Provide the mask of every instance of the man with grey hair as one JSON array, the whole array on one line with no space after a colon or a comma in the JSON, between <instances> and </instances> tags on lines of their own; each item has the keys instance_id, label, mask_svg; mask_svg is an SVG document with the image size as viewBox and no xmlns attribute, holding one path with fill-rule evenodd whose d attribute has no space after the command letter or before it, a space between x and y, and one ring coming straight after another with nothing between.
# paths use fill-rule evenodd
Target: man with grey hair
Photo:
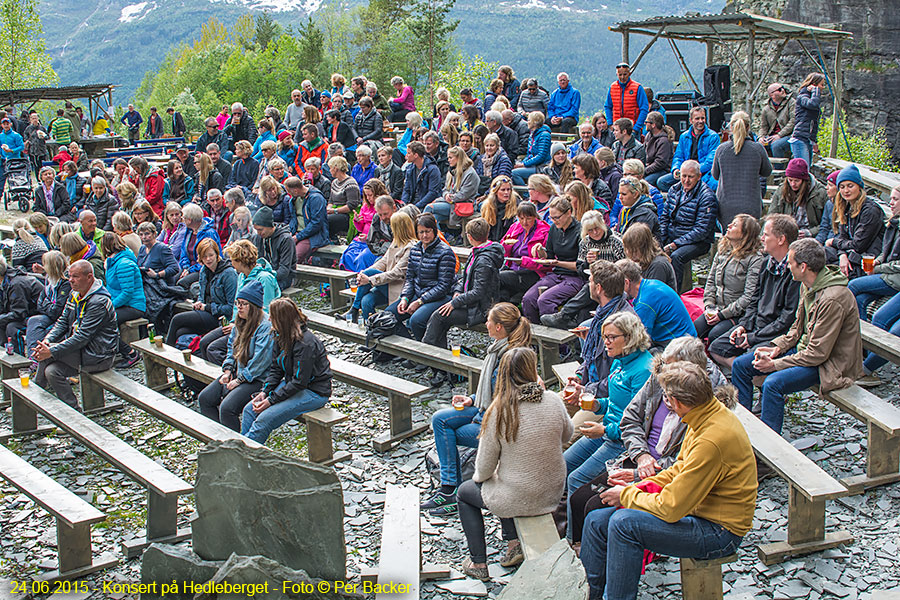
<instances>
[{"instance_id":1,"label":"man with grey hair","mask_svg":"<svg viewBox=\"0 0 900 600\"><path fill-rule=\"evenodd\" d=\"M688 160L682 163L680 170L680 181L670 189L660 219L660 235L664 250L670 257L676 277L677 291L684 292L682 284L690 285L690 278L684 282L685 266L691 264L692 259L705 255L714 239L716 221L718 210L718 204L715 194L701 179L701 167L697 161Z\"/></svg>"},{"instance_id":2,"label":"man with grey hair","mask_svg":"<svg viewBox=\"0 0 900 600\"><path fill-rule=\"evenodd\" d=\"M214 117L210 117L204 120L204 131L197 140L196 149L199 152L209 152L209 146L212 144L217 144L217 148L221 149L223 148L228 149L229 141L228 135L218 129L218 123Z\"/></svg>"},{"instance_id":3,"label":"man with grey hair","mask_svg":"<svg viewBox=\"0 0 900 600\"><path fill-rule=\"evenodd\" d=\"M769 346L760 347L737 358L732 365L732 382L737 389L739 402L748 409L752 407L754 377L765 377L760 393L762 422L780 434L782 430L785 396L818 385L820 394L847 387L864 374L862 366L862 347L859 324L859 315L854 296L847 287L848 280L835 265L826 265L825 249L814 238L802 238L791 243L788 255L788 266L794 280L800 282L800 300L795 321L787 333L774 339Z\"/></svg>"},{"instance_id":4,"label":"man with grey hair","mask_svg":"<svg viewBox=\"0 0 900 600\"><path fill-rule=\"evenodd\" d=\"M442 182L446 177L449 170L449 165L447 153L449 148L447 142L441 140L437 132L429 131L423 135L423 142L426 151L426 155L432 157L440 172Z\"/></svg>"},{"instance_id":5,"label":"man with grey hair","mask_svg":"<svg viewBox=\"0 0 900 600\"><path fill-rule=\"evenodd\" d=\"M244 140L252 144L255 142L258 134L255 124L247 109L239 102L234 102L231 109L232 117L222 131L230 138L228 149L234 152L236 142Z\"/></svg>"},{"instance_id":6,"label":"man with grey hair","mask_svg":"<svg viewBox=\"0 0 900 600\"><path fill-rule=\"evenodd\" d=\"M491 133L495 133L500 138L501 146L510 157L514 157L518 155L518 151L519 142L517 133L504 125L501 112L490 110L485 113L484 119L484 123Z\"/></svg>"},{"instance_id":7,"label":"man with grey hair","mask_svg":"<svg viewBox=\"0 0 900 600\"><path fill-rule=\"evenodd\" d=\"M568 73L562 72L557 75L558 88L550 96L547 108L547 120L552 131L566 133L573 131L578 121L581 99L580 91L570 85Z\"/></svg>"},{"instance_id":8,"label":"man with grey hair","mask_svg":"<svg viewBox=\"0 0 900 600\"><path fill-rule=\"evenodd\" d=\"M303 108L304 104L302 97L302 92L298 89L294 89L291 93L291 98L292 102L286 108L284 112L284 123L287 129L293 131L304 122Z\"/></svg>"},{"instance_id":9,"label":"man with grey hair","mask_svg":"<svg viewBox=\"0 0 900 600\"><path fill-rule=\"evenodd\" d=\"M37 343L31 358L39 363L35 383L44 388L49 384L59 399L74 408L78 408L76 398L68 379L82 372L100 372L112 368L119 343L119 336L115 310L110 294L100 281L95 279L92 265L84 260L78 260L69 267L69 278L72 289L72 294L62 314L45 338Z\"/></svg>"},{"instance_id":10,"label":"man with grey hair","mask_svg":"<svg viewBox=\"0 0 900 600\"><path fill-rule=\"evenodd\" d=\"M232 170L232 166L229 160L231 153L225 153L229 156L222 155L221 150L221 146L216 143L211 143L206 146L206 151L211 161L213 166L222 176L223 181L226 182L229 180ZM226 143L225 147L227 147L227 138Z\"/></svg>"},{"instance_id":11,"label":"man with grey hair","mask_svg":"<svg viewBox=\"0 0 900 600\"><path fill-rule=\"evenodd\" d=\"M527 153L527 147L530 136L530 131L528 127L527 120L520 114L509 109L501 111L502 124L515 132L517 136L516 152L517 156L525 156ZM514 160L517 157L510 157Z\"/></svg>"},{"instance_id":12,"label":"man with grey hair","mask_svg":"<svg viewBox=\"0 0 900 600\"><path fill-rule=\"evenodd\" d=\"M394 239L390 225L391 218L397 209L395 201L389 196L382 195L375 199L375 209L376 215L373 219L370 226L366 241L369 251L377 257L383 256Z\"/></svg>"}]
</instances>

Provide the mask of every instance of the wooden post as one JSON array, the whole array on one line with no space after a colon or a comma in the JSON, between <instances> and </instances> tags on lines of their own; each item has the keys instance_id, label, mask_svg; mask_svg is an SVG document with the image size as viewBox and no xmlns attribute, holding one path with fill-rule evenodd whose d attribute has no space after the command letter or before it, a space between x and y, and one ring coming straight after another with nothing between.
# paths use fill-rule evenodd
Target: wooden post
<instances>
[{"instance_id":1,"label":"wooden post","mask_svg":"<svg viewBox=\"0 0 900 600\"><path fill-rule=\"evenodd\" d=\"M839 141L839 132L840 128L839 119L841 112L842 88L843 84L842 61L843 40L838 39L835 52L835 65L834 63L835 76L833 88L834 99L833 112L833 121L831 131L831 142L829 152L829 158L837 158L837 148Z\"/></svg>"},{"instance_id":2,"label":"wooden post","mask_svg":"<svg viewBox=\"0 0 900 600\"><path fill-rule=\"evenodd\" d=\"M751 24L749 28L748 45L748 78L746 94L746 109L750 122L753 123L754 115L754 99L752 95L755 88L755 29Z\"/></svg>"},{"instance_id":3,"label":"wooden post","mask_svg":"<svg viewBox=\"0 0 900 600\"><path fill-rule=\"evenodd\" d=\"M715 42L707 41L706 44L706 67L710 66L715 63L715 55L714 57L715 49Z\"/></svg>"},{"instance_id":4,"label":"wooden post","mask_svg":"<svg viewBox=\"0 0 900 600\"><path fill-rule=\"evenodd\" d=\"M624 30L622 34L623 37L622 42L622 60L625 62L629 62L629 34L628 30Z\"/></svg>"}]
</instances>

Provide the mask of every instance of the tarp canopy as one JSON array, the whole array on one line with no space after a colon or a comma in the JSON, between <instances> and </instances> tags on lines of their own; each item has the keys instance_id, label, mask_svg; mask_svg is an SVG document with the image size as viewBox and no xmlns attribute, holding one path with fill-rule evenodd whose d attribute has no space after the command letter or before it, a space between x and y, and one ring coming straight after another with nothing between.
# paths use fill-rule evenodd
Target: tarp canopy
<instances>
[{"instance_id":1,"label":"tarp canopy","mask_svg":"<svg viewBox=\"0 0 900 600\"><path fill-rule=\"evenodd\" d=\"M111 92L116 86L112 84L92 84L88 85L57 87L48 87L6 90L0 90L0 105L7 106L27 103L32 104L42 100L62 101L67 100L86 99L90 100L106 96L111 98Z\"/></svg>"}]
</instances>

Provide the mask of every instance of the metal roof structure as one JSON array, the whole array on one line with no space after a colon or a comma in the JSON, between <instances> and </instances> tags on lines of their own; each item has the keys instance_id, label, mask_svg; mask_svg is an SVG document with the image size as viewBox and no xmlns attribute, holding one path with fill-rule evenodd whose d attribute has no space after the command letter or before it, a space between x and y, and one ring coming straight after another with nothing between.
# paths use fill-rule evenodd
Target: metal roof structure
<instances>
[{"instance_id":1,"label":"metal roof structure","mask_svg":"<svg viewBox=\"0 0 900 600\"><path fill-rule=\"evenodd\" d=\"M676 41L702 42L707 46L706 66L714 64L716 47L724 48L730 54L732 68L740 72L747 84L747 94L744 100L744 107L753 121L754 106L764 82L777 60L762 61L757 58L757 43L775 44L775 56L780 55L786 45L793 41L801 48L815 68L824 72L834 97L834 113L838 118L833 119L831 153L836 153L840 120L843 79L841 64L844 42L852 40L852 33L835 28L815 26L744 12L714 14L689 13L683 16L661 16L638 21L624 21L611 26L608 30L622 34L622 60L629 63L633 72L649 49L660 38L667 40L683 73L697 91L703 94L685 61ZM631 34L650 36L650 40L634 61L630 61L629 43ZM825 62L822 47L823 42L834 45L834 65L831 74ZM804 42L812 44L812 51L804 46Z\"/></svg>"},{"instance_id":2,"label":"metal roof structure","mask_svg":"<svg viewBox=\"0 0 900 600\"><path fill-rule=\"evenodd\" d=\"M112 84L92 84L76 86L51 87L5 90L0 90L0 104L9 105L27 103L35 103L41 100L56 100L93 99L109 95L116 86Z\"/></svg>"}]
</instances>

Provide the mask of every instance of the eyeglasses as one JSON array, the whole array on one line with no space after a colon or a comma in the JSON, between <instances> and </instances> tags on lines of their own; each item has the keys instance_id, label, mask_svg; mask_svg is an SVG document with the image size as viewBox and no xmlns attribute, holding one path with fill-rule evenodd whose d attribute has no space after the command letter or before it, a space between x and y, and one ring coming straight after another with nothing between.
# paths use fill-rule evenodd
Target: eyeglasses
<instances>
[{"instance_id":1,"label":"eyeglasses","mask_svg":"<svg viewBox=\"0 0 900 600\"><path fill-rule=\"evenodd\" d=\"M244 300L237 300L235 303L238 308L247 307L251 304L250 303Z\"/></svg>"},{"instance_id":2,"label":"eyeglasses","mask_svg":"<svg viewBox=\"0 0 900 600\"><path fill-rule=\"evenodd\" d=\"M619 338L624 337L625 337L624 334L604 334L603 337L604 341L611 342Z\"/></svg>"}]
</instances>

